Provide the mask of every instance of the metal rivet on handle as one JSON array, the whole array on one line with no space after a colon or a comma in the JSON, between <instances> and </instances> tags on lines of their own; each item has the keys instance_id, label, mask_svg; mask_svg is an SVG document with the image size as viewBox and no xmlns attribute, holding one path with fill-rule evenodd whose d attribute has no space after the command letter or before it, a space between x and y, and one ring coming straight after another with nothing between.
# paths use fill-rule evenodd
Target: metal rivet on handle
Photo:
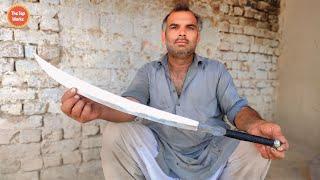
<instances>
[{"instance_id":1,"label":"metal rivet on handle","mask_svg":"<svg viewBox=\"0 0 320 180\"><path fill-rule=\"evenodd\" d=\"M281 142L278 140L274 140L274 146L275 148L279 148L281 146Z\"/></svg>"}]
</instances>

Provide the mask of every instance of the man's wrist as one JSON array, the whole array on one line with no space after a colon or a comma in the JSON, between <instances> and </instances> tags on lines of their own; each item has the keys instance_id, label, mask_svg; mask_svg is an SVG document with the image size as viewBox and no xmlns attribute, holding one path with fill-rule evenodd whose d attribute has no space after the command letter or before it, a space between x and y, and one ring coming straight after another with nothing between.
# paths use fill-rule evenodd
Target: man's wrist
<instances>
[{"instance_id":1,"label":"man's wrist","mask_svg":"<svg viewBox=\"0 0 320 180\"><path fill-rule=\"evenodd\" d=\"M251 129L257 126L262 123L265 123L265 119L264 121L259 114L252 108L248 106L244 106L236 116L235 121L235 126L240 130L248 132Z\"/></svg>"},{"instance_id":2,"label":"man's wrist","mask_svg":"<svg viewBox=\"0 0 320 180\"><path fill-rule=\"evenodd\" d=\"M109 110L107 109L111 109L110 108L99 104L100 108L99 107L100 111L98 116L98 120L99 119L107 120L107 115L110 113L106 112Z\"/></svg>"}]
</instances>

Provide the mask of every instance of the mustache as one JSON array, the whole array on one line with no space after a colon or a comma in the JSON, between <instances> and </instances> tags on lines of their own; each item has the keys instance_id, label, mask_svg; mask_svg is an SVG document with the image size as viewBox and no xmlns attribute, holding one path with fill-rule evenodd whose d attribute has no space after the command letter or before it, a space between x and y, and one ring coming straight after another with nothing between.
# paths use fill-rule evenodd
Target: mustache
<instances>
[{"instance_id":1,"label":"mustache","mask_svg":"<svg viewBox=\"0 0 320 180\"><path fill-rule=\"evenodd\" d=\"M189 40L185 38L177 38L175 41L175 43L179 41L187 41L185 42L189 43Z\"/></svg>"}]
</instances>

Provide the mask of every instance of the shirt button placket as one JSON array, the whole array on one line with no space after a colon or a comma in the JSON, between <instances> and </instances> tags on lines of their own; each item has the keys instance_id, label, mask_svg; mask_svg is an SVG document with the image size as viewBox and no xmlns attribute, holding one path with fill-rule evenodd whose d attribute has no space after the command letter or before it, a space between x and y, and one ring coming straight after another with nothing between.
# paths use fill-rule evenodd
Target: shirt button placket
<instances>
[{"instance_id":1,"label":"shirt button placket","mask_svg":"<svg viewBox=\"0 0 320 180\"><path fill-rule=\"evenodd\" d=\"M179 100L177 100L176 105L176 113L177 115L181 115L181 108Z\"/></svg>"}]
</instances>

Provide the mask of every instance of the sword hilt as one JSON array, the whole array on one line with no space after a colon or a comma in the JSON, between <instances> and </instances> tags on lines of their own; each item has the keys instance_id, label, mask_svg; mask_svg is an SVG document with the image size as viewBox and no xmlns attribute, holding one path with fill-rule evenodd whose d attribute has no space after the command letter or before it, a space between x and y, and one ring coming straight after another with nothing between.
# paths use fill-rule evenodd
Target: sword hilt
<instances>
[{"instance_id":1,"label":"sword hilt","mask_svg":"<svg viewBox=\"0 0 320 180\"><path fill-rule=\"evenodd\" d=\"M264 137L253 135L246 133L238 131L226 129L222 127L218 126L212 126L205 124L199 124L198 129L200 131L204 132L209 133L215 136L224 136L240 140L245 141L266 145L277 149L278 148L280 147L282 143L278 140L269 139Z\"/></svg>"},{"instance_id":2,"label":"sword hilt","mask_svg":"<svg viewBox=\"0 0 320 180\"><path fill-rule=\"evenodd\" d=\"M266 145L277 149L278 148L280 147L282 143L278 140L277 139L275 140L259 136L248 134L243 132L226 129L226 132L224 136L237 139L240 140L247 141L260 144Z\"/></svg>"}]
</instances>

